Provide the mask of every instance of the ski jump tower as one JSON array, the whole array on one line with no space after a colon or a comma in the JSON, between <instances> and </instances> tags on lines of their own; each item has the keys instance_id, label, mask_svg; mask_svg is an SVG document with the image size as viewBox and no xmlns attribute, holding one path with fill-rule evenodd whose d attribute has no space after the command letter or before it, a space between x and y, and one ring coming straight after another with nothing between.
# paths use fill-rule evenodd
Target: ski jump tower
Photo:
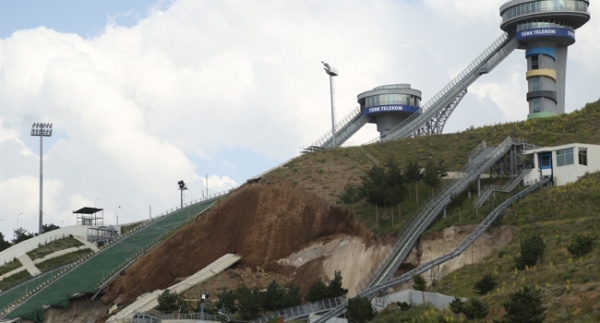
<instances>
[{"instance_id":1,"label":"ski jump tower","mask_svg":"<svg viewBox=\"0 0 600 323\"><path fill-rule=\"evenodd\" d=\"M367 109L368 101L363 102L366 96L379 95L378 90L391 90L389 94L402 94L400 89L387 89L379 87L359 95L359 102L361 106L353 111L334 126L334 131L327 133L302 151L307 152L323 149L339 147L367 123L377 123L381 141L422 135L441 134L447 120L466 94L467 88L481 76L490 72L513 51L518 48L526 50L528 88L527 99L529 106L529 118L539 118L565 113L565 87L567 52L567 47L575 42L575 30L582 26L590 19L589 0L511 0L500 7L500 14L502 18L501 27L505 32L476 58L471 64L427 102L419 107L421 111L400 114L390 111L379 114Z\"/></svg>"},{"instance_id":2,"label":"ski jump tower","mask_svg":"<svg viewBox=\"0 0 600 323\"><path fill-rule=\"evenodd\" d=\"M511 0L500 7L500 14L502 18L501 28L509 34L514 34L516 39L520 42L519 49L524 49L527 62L526 78L528 82L527 100L529 105L528 119L539 118L565 113L565 94L567 55L568 47L575 42L575 31L590 20L589 5L589 0L540 0L536 1L526 0Z\"/></svg>"}]
</instances>

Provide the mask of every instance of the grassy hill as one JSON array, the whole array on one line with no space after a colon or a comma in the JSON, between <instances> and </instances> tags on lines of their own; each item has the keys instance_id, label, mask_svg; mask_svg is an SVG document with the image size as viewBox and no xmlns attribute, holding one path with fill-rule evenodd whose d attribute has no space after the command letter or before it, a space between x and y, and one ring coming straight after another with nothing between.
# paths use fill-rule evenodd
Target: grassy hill
<instances>
[{"instance_id":1,"label":"grassy hill","mask_svg":"<svg viewBox=\"0 0 600 323\"><path fill-rule=\"evenodd\" d=\"M501 286L483 299L491 305L491 314L487 318L500 318L503 312L502 303L508 298L508 294L526 284L539 287L544 290L544 304L548 307L546 322L600 322L600 242L596 241L592 252L582 257L576 257L568 253L566 247L577 234L597 235L600 218L600 174L592 174L571 185L549 189L540 190L514 205L507 211L501 221L518 231L518 240L475 265L466 266L443 278L436 287L430 288L437 292L464 297L474 297L473 286L485 273L495 273ZM268 175L291 179L306 190L314 191L334 204L339 204L337 196L347 183L358 183L360 175L373 165L393 158L402 166L415 159L422 164L431 159L443 159L451 172L459 170L466 164L469 152L484 140L491 146L498 144L508 136L541 146L554 146L577 142L581 143L600 144L600 100L572 113L550 118L500 124L468 130L460 133L410 138L364 146L321 151L302 156ZM476 215L464 192L448 209L449 213L446 218L437 220L427 232L435 232L451 225L479 223L485 214L507 196L500 195L495 203L490 203ZM542 263L524 271L515 270L515 259L519 254L519 241L530 234L538 234L543 237L547 247ZM388 218L375 221L374 210L363 202L352 207L363 222L377 234L398 232L402 227L402 218L392 225ZM403 215L409 214L418 207L414 193L399 206ZM429 193L427 187L420 186L421 205ZM387 312L385 322L391 319ZM491 179L487 182L503 181Z\"/></svg>"}]
</instances>

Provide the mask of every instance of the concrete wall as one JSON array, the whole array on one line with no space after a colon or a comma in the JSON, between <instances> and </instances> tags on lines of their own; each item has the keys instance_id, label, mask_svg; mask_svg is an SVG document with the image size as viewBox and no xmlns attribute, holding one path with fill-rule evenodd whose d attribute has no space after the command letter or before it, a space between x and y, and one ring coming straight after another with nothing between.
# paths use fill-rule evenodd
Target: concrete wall
<instances>
[{"instance_id":1,"label":"concrete wall","mask_svg":"<svg viewBox=\"0 0 600 323\"><path fill-rule=\"evenodd\" d=\"M70 227L65 227L49 232L37 236L12 246L9 248L0 252L0 266L1 266L30 251L38 248L40 244L43 245L55 240L72 235L75 237L79 237L85 240L87 236L87 229L91 226L68 226Z\"/></svg>"},{"instance_id":2,"label":"concrete wall","mask_svg":"<svg viewBox=\"0 0 600 323\"><path fill-rule=\"evenodd\" d=\"M423 303L430 304L436 309L441 310L448 308L451 301L453 301L454 297L449 296L437 293L415 291L413 290L406 290L372 300L372 304L379 312L389 305L396 302L405 302L414 306L422 305ZM462 298L465 302L466 299ZM383 306L377 306L383 304Z\"/></svg>"}]
</instances>

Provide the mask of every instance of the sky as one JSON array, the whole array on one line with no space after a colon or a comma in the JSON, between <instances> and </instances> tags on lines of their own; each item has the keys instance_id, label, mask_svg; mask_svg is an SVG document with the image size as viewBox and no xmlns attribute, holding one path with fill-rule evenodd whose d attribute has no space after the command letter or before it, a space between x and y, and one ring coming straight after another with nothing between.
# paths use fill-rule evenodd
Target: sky
<instances>
[{"instance_id":1,"label":"sky","mask_svg":"<svg viewBox=\"0 0 600 323\"><path fill-rule=\"evenodd\" d=\"M185 202L241 185L249 178L299 155L299 151L328 131L331 125L329 79L320 63L325 60L340 71L335 81L336 118L340 119L357 107L357 95L382 84L408 83L423 92L423 103L433 96L501 35L499 9L504 0L297 0L181 0L83 1L0 0L0 221L0 231L10 240L17 225L36 233L39 213L40 139L29 134L33 122L53 123L53 136L43 140L43 222L65 226L77 224L73 211L85 206L102 208L106 224L125 223L146 219L178 206L181 200L177 182L183 179L189 188L184 195ZM446 124L445 133L459 132L466 128L527 119L525 52L517 51L470 87L468 93ZM591 6L592 21L577 31L577 43L569 48L566 111L571 112L600 97L598 86L600 41L600 6ZM375 125L368 125L345 144L358 145L377 137Z\"/></svg>"}]
</instances>

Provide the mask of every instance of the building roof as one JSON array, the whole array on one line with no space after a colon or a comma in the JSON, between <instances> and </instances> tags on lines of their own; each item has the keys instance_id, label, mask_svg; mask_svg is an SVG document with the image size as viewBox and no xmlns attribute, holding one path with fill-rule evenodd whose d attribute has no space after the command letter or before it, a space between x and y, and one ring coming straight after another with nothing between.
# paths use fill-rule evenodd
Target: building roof
<instances>
[{"instance_id":1,"label":"building roof","mask_svg":"<svg viewBox=\"0 0 600 323\"><path fill-rule=\"evenodd\" d=\"M75 214L94 214L98 212L103 210L103 209L92 207L84 207L80 209L72 212Z\"/></svg>"},{"instance_id":2,"label":"building roof","mask_svg":"<svg viewBox=\"0 0 600 323\"><path fill-rule=\"evenodd\" d=\"M600 147L600 145L591 144L579 143L569 143L571 144L559 145L561 146L541 147L537 148L523 151L523 154L527 155L530 154L541 152L549 152L563 149L567 148L578 147Z\"/></svg>"}]
</instances>

